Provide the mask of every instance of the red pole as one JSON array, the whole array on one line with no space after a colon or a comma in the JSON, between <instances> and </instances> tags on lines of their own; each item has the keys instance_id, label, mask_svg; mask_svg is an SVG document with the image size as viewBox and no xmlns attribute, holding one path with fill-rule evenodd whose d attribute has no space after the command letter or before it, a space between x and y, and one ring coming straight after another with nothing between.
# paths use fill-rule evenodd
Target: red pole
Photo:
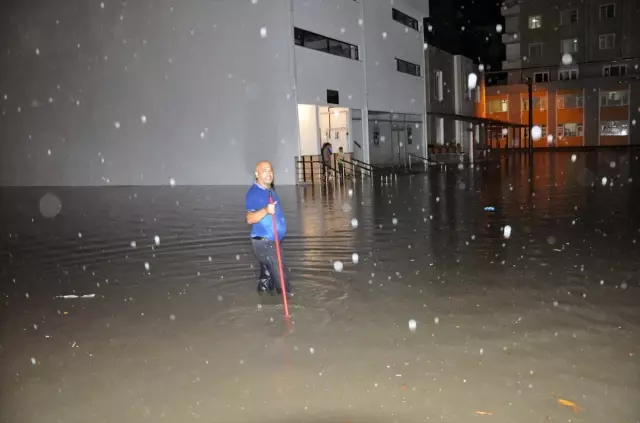
<instances>
[{"instance_id":1,"label":"red pole","mask_svg":"<svg viewBox=\"0 0 640 423\"><path fill-rule=\"evenodd\" d=\"M288 319L290 318L288 307L286 287L284 276L279 239L277 228L276 217L275 213L272 217L274 237L276 246L276 250L280 276L281 289L283 300L285 314L285 318ZM270 193L270 204L274 204L273 198Z\"/></svg>"}]
</instances>

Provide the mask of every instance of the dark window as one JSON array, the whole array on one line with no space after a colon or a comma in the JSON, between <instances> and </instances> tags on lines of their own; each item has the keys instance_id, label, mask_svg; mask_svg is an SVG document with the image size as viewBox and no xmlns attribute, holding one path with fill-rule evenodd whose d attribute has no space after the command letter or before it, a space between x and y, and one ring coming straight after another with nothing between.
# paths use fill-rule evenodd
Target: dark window
<instances>
[{"instance_id":1,"label":"dark window","mask_svg":"<svg viewBox=\"0 0 640 423\"><path fill-rule=\"evenodd\" d=\"M392 10L392 19L404 25L417 31L419 30L418 22L419 21L394 8Z\"/></svg>"},{"instance_id":2,"label":"dark window","mask_svg":"<svg viewBox=\"0 0 640 423\"><path fill-rule=\"evenodd\" d=\"M600 8L600 20L611 19L615 18L615 4L608 4L606 5L601 5Z\"/></svg>"},{"instance_id":3,"label":"dark window","mask_svg":"<svg viewBox=\"0 0 640 423\"><path fill-rule=\"evenodd\" d=\"M407 126L407 143L408 145L412 145L413 137L412 131L412 127L411 126Z\"/></svg>"},{"instance_id":4,"label":"dark window","mask_svg":"<svg viewBox=\"0 0 640 423\"><path fill-rule=\"evenodd\" d=\"M330 38L298 28L294 28L294 39L296 45L312 49L355 60L359 60L359 56L358 47L354 45Z\"/></svg>"},{"instance_id":5,"label":"dark window","mask_svg":"<svg viewBox=\"0 0 640 423\"><path fill-rule=\"evenodd\" d=\"M396 58L397 66L397 71L400 72L416 76L421 76L421 71L420 66L403 60L399 59Z\"/></svg>"},{"instance_id":6,"label":"dark window","mask_svg":"<svg viewBox=\"0 0 640 423\"><path fill-rule=\"evenodd\" d=\"M327 90L327 103L330 104L339 104L339 92L334 90Z\"/></svg>"}]
</instances>

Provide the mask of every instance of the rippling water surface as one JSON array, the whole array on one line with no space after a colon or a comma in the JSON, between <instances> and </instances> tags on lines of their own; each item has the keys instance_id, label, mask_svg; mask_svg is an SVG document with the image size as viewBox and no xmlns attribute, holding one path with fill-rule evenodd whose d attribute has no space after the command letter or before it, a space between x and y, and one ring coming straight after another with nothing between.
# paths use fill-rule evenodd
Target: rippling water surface
<instances>
[{"instance_id":1,"label":"rippling water surface","mask_svg":"<svg viewBox=\"0 0 640 423\"><path fill-rule=\"evenodd\" d=\"M285 325L279 298L255 293L256 268L243 215L245 189L223 187L0 188L0 287L2 291L0 351L2 383L0 413L1 422L256 421L462 421L485 416L496 422L585 421L640 421L640 294L640 182L638 152L612 151L593 153L537 153L532 163L526 154L506 156L474 168L430 169L429 173L325 187L278 187L278 192L289 223L289 233L282 246L297 295L291 302L292 323ZM67 294L96 294L90 299L55 299ZM333 270L336 259L345 263L343 272ZM408 320L417 320L417 331L409 330ZM579 406L575 409L561 403L562 398ZM506 239L504 226L512 228Z\"/></svg>"}]
</instances>

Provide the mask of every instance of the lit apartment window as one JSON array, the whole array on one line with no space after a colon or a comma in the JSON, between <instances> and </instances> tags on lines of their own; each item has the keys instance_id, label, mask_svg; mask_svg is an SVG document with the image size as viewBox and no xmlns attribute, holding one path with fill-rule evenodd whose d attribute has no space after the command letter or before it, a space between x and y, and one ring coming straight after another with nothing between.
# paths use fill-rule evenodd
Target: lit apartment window
<instances>
[{"instance_id":1,"label":"lit apartment window","mask_svg":"<svg viewBox=\"0 0 640 423\"><path fill-rule=\"evenodd\" d=\"M629 132L629 128L628 121L601 121L600 124L600 135L611 136L627 136Z\"/></svg>"},{"instance_id":2,"label":"lit apartment window","mask_svg":"<svg viewBox=\"0 0 640 423\"><path fill-rule=\"evenodd\" d=\"M508 110L508 101L504 99L500 100L490 100L486 102L486 108L488 113L492 113L507 112Z\"/></svg>"},{"instance_id":3,"label":"lit apartment window","mask_svg":"<svg viewBox=\"0 0 640 423\"><path fill-rule=\"evenodd\" d=\"M565 39L561 41L561 52L562 54L569 53L574 53L578 52L578 39L576 38L573 38L569 39Z\"/></svg>"},{"instance_id":4,"label":"lit apartment window","mask_svg":"<svg viewBox=\"0 0 640 423\"><path fill-rule=\"evenodd\" d=\"M541 28L541 15L536 15L534 16L529 16L528 23L529 29L534 29Z\"/></svg>"},{"instance_id":5,"label":"lit apartment window","mask_svg":"<svg viewBox=\"0 0 640 423\"><path fill-rule=\"evenodd\" d=\"M583 123L560 123L557 127L557 133L558 137L583 137Z\"/></svg>"},{"instance_id":6,"label":"lit apartment window","mask_svg":"<svg viewBox=\"0 0 640 423\"><path fill-rule=\"evenodd\" d=\"M532 99L533 106L533 110L536 111L542 111L546 110L546 104L547 106L546 98L544 97L535 97L535 95ZM522 111L528 111L529 102L528 97L521 97L522 103Z\"/></svg>"},{"instance_id":7,"label":"lit apartment window","mask_svg":"<svg viewBox=\"0 0 640 423\"><path fill-rule=\"evenodd\" d=\"M357 46L333 39L298 28L294 28L294 37L296 45L331 54L355 60L359 60L359 52Z\"/></svg>"},{"instance_id":8,"label":"lit apartment window","mask_svg":"<svg viewBox=\"0 0 640 423\"><path fill-rule=\"evenodd\" d=\"M562 81L567 80L574 80L578 79L579 72L577 68L572 68L574 69L560 69L558 73L558 80Z\"/></svg>"},{"instance_id":9,"label":"lit apartment window","mask_svg":"<svg viewBox=\"0 0 640 423\"><path fill-rule=\"evenodd\" d=\"M574 24L578 22L578 10L576 9L569 9L561 12L560 17L561 25L569 25Z\"/></svg>"},{"instance_id":10,"label":"lit apartment window","mask_svg":"<svg viewBox=\"0 0 640 423\"><path fill-rule=\"evenodd\" d=\"M540 58L542 55L542 47L543 47L542 43L533 43L529 45L529 56L531 59Z\"/></svg>"},{"instance_id":11,"label":"lit apartment window","mask_svg":"<svg viewBox=\"0 0 640 423\"><path fill-rule=\"evenodd\" d=\"M620 90L618 91L601 91L600 98L600 103L601 107L611 107L628 106L628 90Z\"/></svg>"},{"instance_id":12,"label":"lit apartment window","mask_svg":"<svg viewBox=\"0 0 640 423\"><path fill-rule=\"evenodd\" d=\"M533 75L533 79L535 83L542 83L549 82L549 72L535 72Z\"/></svg>"},{"instance_id":13,"label":"lit apartment window","mask_svg":"<svg viewBox=\"0 0 640 423\"><path fill-rule=\"evenodd\" d=\"M603 66L603 76L606 77L612 76L613 77L622 76L626 75L627 67L626 63L625 65L609 65Z\"/></svg>"},{"instance_id":14,"label":"lit apartment window","mask_svg":"<svg viewBox=\"0 0 640 423\"><path fill-rule=\"evenodd\" d=\"M441 70L436 70L434 73L434 92L435 96L438 101L442 101L443 99L443 74Z\"/></svg>"},{"instance_id":15,"label":"lit apartment window","mask_svg":"<svg viewBox=\"0 0 640 423\"><path fill-rule=\"evenodd\" d=\"M394 8L392 10L392 16L393 20L402 24L417 31L419 30L418 20L415 19L398 10Z\"/></svg>"},{"instance_id":16,"label":"lit apartment window","mask_svg":"<svg viewBox=\"0 0 640 423\"><path fill-rule=\"evenodd\" d=\"M397 66L397 71L415 76L421 76L421 66L396 58Z\"/></svg>"},{"instance_id":17,"label":"lit apartment window","mask_svg":"<svg viewBox=\"0 0 640 423\"><path fill-rule=\"evenodd\" d=\"M604 50L613 49L615 44L615 34L611 33L613 34L608 34L600 35L599 38L599 48L600 50Z\"/></svg>"},{"instance_id":18,"label":"lit apartment window","mask_svg":"<svg viewBox=\"0 0 640 423\"><path fill-rule=\"evenodd\" d=\"M601 5L599 10L599 14L600 20L612 19L615 18L615 4L608 4L604 5Z\"/></svg>"},{"instance_id":19,"label":"lit apartment window","mask_svg":"<svg viewBox=\"0 0 640 423\"><path fill-rule=\"evenodd\" d=\"M583 108L584 99L582 94L563 94L557 96L557 109L564 109Z\"/></svg>"}]
</instances>

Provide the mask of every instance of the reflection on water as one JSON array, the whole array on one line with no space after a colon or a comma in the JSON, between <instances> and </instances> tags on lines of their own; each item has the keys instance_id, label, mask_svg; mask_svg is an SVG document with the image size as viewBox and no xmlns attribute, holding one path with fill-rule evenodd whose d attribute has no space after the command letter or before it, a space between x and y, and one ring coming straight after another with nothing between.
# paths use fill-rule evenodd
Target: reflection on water
<instances>
[{"instance_id":1,"label":"reflection on water","mask_svg":"<svg viewBox=\"0 0 640 423\"><path fill-rule=\"evenodd\" d=\"M428 173L356 182L348 186L278 187L278 193L289 222L289 234L282 245L297 295L291 303L299 337L327 350L322 363L351 379L331 381L362 392L385 378L374 369L384 369L389 355L407 354L398 360L408 362L428 350L443 360L455 360L465 367L468 342L482 342L514 332L500 330L509 321L519 322L526 309L536 317L529 320L529 339L551 338L570 322L551 321L547 309L555 299L584 308L572 315L577 328L585 321L602 328L614 321L629 329L625 342L636 342L631 334L640 322L630 305L637 299L640 215L638 152L618 151L586 153L536 153L532 160L525 154L501 155L492 162L473 167L433 168ZM69 351L66 343L53 347L42 344L41 333L24 329L50 321L67 310L84 315L82 320L55 321L59 328L74 324L95 329L84 342L103 347L100 332L110 327L108 347L129 348L125 344L150 332L149 343L171 340L182 347L207 349L208 339L186 336L192 328L233 327L239 331L217 333L216 353L223 358L216 377L234 378L243 371L224 362L240 349L258 358L265 343L275 352L286 349L279 329L256 330L255 277L257 272L244 219L244 190L233 187L175 187L33 188L0 188L0 286L5 301L1 313L0 351L9 357L3 376L24 372L30 361L21 356L47 350L57 358ZM405 310L422 325L436 313L456 321L438 339L424 332L426 339L410 342L396 328L406 327ZM95 302L52 304L54 295L96 293ZM243 396L211 381L221 407ZM590 302L602 298L598 287L610 288L616 297L616 308ZM16 378L11 392L31 392L29 401L38 401L37 384L27 388ZM432 414L453 416L455 397L438 397L452 408ZM165 319L174 312L185 326L172 330ZM77 326L71 326L69 342L83 342ZM469 330L476 319L502 316ZM140 375L141 390L158 383ZM342 274L332 270L335 259L346 263ZM336 400L357 401L336 389ZM504 239L502 226L512 226L511 238ZM500 337L494 350L511 343ZM431 387L436 396L455 391L438 389ZM527 370L514 362L513 374ZM352 253L359 253L359 264L351 263ZM50 378L60 381L54 365ZM104 410L116 409L105 399ZM95 415L75 410L75 416ZM25 416L15 409L9 416ZM468 323L463 336L458 329ZM426 373L441 374L436 367ZM119 336L114 332L119 317ZM106 357L101 365L112 366ZM93 367L91 362L73 363Z\"/></svg>"}]
</instances>

